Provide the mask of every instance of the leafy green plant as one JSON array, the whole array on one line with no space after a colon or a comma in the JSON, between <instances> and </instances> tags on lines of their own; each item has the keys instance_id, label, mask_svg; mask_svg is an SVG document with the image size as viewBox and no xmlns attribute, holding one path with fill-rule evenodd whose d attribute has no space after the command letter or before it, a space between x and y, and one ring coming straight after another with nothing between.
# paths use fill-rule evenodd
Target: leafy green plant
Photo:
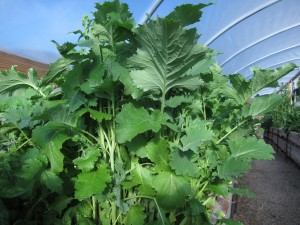
<instances>
[{"instance_id":1,"label":"leafy green plant","mask_svg":"<svg viewBox=\"0 0 300 225\"><path fill-rule=\"evenodd\" d=\"M280 93L283 97L283 102L276 109L269 113L265 116L264 121L262 125L267 130L273 127L281 128L288 134L292 131L296 132L300 132L300 124L299 120L300 116L300 108L296 107L291 104L291 99L290 94L286 87L283 87L280 91Z\"/></svg>"},{"instance_id":2,"label":"leafy green plant","mask_svg":"<svg viewBox=\"0 0 300 225\"><path fill-rule=\"evenodd\" d=\"M255 98L250 106L247 101L259 90L270 85L296 67L292 63L277 70L262 70L254 67L253 79L247 80L241 75L224 76L220 68L213 59L215 52L197 42L199 35L191 25L200 21L202 4L195 5L187 4L176 7L173 12L163 18L159 17L135 28L135 24L127 5L116 1L96 5L93 19L84 16L83 29L73 32L80 35L77 43L56 44L61 55L60 59L51 64L48 73L40 79L36 71L32 69L26 75L18 72L16 67L0 73L0 116L1 120L0 137L0 218L1 224L190 224L211 224L216 196L227 196L231 193L248 193L248 191L231 187L231 181L248 171L252 159L273 159L273 149L252 135L252 118L271 111L281 103L281 96L274 94ZM236 223L222 218L214 223Z\"/></svg>"}]
</instances>

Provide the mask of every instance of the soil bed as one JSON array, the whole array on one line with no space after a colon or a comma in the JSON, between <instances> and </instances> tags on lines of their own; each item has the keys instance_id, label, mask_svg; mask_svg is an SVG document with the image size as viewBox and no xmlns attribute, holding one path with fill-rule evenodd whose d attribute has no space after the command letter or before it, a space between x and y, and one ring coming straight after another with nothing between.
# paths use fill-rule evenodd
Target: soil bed
<instances>
[{"instance_id":1,"label":"soil bed","mask_svg":"<svg viewBox=\"0 0 300 225\"><path fill-rule=\"evenodd\" d=\"M243 196L238 198L237 208L233 218L241 222L245 225L300 225L300 169L291 161L285 158L285 156L281 153L276 153L275 160L269 161L254 161L252 165L252 170L243 177L240 181L240 186L249 188L256 196L252 199Z\"/></svg>"}]
</instances>

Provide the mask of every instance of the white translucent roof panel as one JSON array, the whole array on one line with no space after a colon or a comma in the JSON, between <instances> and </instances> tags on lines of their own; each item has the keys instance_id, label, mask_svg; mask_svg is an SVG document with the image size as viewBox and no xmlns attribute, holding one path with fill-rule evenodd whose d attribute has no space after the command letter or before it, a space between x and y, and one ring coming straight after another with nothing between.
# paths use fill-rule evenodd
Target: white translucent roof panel
<instances>
[{"instance_id":1,"label":"white translucent roof panel","mask_svg":"<svg viewBox=\"0 0 300 225\"><path fill-rule=\"evenodd\" d=\"M299 0L283 0L277 2L251 16L241 22L233 27L225 33L219 38L214 41L210 46L222 52L226 52L226 54L221 55L217 58L222 66L227 64L230 60L234 60L241 53L249 48L253 47L257 44L270 38L276 35L287 31L295 28L300 25L300 21ZM288 42L290 40L283 40Z\"/></svg>"},{"instance_id":2,"label":"white translucent roof panel","mask_svg":"<svg viewBox=\"0 0 300 225\"><path fill-rule=\"evenodd\" d=\"M299 52L300 48L299 36L300 32L300 26L295 28L279 34L265 40L255 45L239 54L234 60L231 60L223 67L225 71L229 71L235 73L245 73L248 69L249 66L255 66L260 65L262 61L268 58L280 58L290 51ZM289 41L283 41L287 39ZM300 53L296 53L297 55Z\"/></svg>"},{"instance_id":3,"label":"white translucent roof panel","mask_svg":"<svg viewBox=\"0 0 300 225\"><path fill-rule=\"evenodd\" d=\"M217 40L219 35L221 35L225 32L230 30L244 20L251 17L254 13L264 9L264 8L269 6L273 4L279 0L267 0L263 1L259 0L245 0L241 1L233 0L218 0L216 1L212 1L216 3L215 4L204 9L203 24L200 25L200 31L203 35L201 39L206 44L210 45Z\"/></svg>"},{"instance_id":4,"label":"white translucent roof panel","mask_svg":"<svg viewBox=\"0 0 300 225\"><path fill-rule=\"evenodd\" d=\"M252 74L251 67L256 66L275 69L288 63L293 62L300 66L300 0L277 0L261 1L245 0L241 1L231 0L221 1L223 0L217 0L215 5L209 6L204 12L202 22L199 26L199 30L204 34L200 40L216 50L222 53L216 57L218 62L222 66L224 74L242 73L245 77L250 78ZM285 84L300 71L296 69L278 82ZM273 89L268 89L265 93Z\"/></svg>"}]
</instances>

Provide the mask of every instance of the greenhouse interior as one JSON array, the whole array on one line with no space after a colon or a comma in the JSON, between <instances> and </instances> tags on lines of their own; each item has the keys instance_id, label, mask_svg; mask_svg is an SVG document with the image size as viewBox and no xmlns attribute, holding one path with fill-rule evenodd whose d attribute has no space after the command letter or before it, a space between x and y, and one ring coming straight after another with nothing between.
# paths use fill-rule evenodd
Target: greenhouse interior
<instances>
[{"instance_id":1,"label":"greenhouse interior","mask_svg":"<svg viewBox=\"0 0 300 225\"><path fill-rule=\"evenodd\" d=\"M210 225L300 225L300 0L180 0L120 0L0 1L2 27L0 35L0 225Z\"/></svg>"}]
</instances>

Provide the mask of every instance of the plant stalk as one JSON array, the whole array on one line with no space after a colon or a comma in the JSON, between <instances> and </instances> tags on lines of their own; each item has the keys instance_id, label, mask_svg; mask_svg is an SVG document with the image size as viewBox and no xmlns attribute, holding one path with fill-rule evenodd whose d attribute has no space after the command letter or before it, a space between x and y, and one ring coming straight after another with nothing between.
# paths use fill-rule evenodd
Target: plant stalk
<instances>
[{"instance_id":1,"label":"plant stalk","mask_svg":"<svg viewBox=\"0 0 300 225\"><path fill-rule=\"evenodd\" d=\"M218 144L226 138L234 131L247 121L248 120L245 120L243 121L237 125L233 128L226 134L220 139L217 141L217 145Z\"/></svg>"}]
</instances>

